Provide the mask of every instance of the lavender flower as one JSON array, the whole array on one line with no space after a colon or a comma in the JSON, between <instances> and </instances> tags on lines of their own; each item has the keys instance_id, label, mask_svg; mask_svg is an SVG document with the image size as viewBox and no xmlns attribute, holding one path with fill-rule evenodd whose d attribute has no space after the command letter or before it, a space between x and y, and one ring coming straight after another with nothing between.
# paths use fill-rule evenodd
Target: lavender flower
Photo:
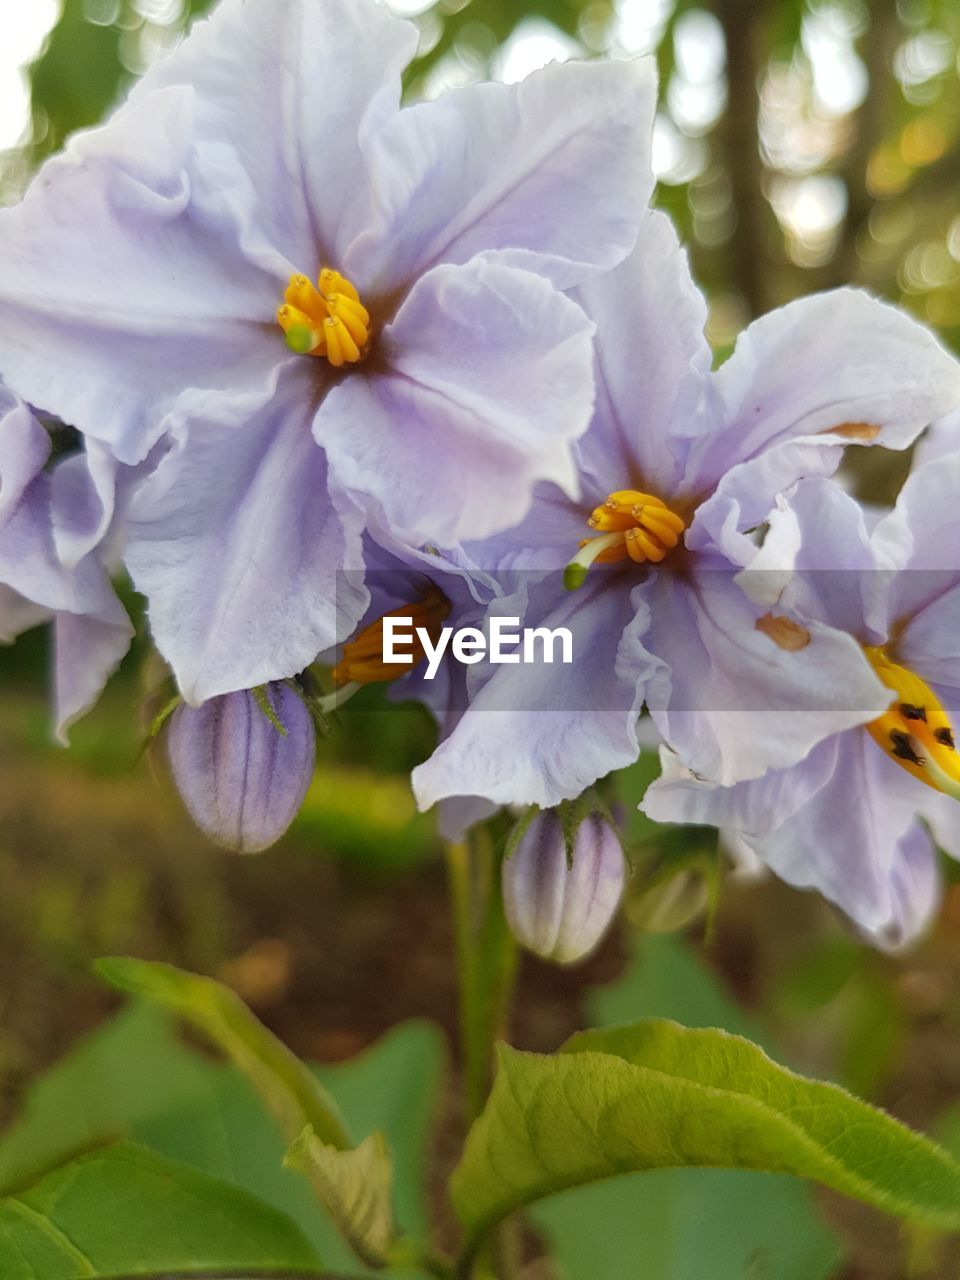
<instances>
[{"instance_id":1,"label":"lavender flower","mask_svg":"<svg viewBox=\"0 0 960 1280\"><path fill-rule=\"evenodd\" d=\"M553 486L540 486L529 516L518 528L465 549L488 571L512 571L520 586L496 608L523 616L526 625L566 626L573 635L574 662L569 666L476 668L470 676L470 706L457 727L413 777L421 805L468 791L501 803L555 804L637 758L637 719L645 703L662 736L696 774L726 784L792 765L826 736L879 715L889 698L849 634L777 604L798 549L796 522L783 499L801 477L832 473L849 443L904 447L931 421L960 403L960 368L927 331L901 313L853 289L805 298L759 320L746 330L729 360L714 374L702 330L706 310L668 220L651 212L631 258L620 268L581 287L579 298L597 325L598 406L589 432L576 447L584 500L575 503ZM751 595L740 587L746 569L754 581Z\"/></svg>"},{"instance_id":2,"label":"lavender flower","mask_svg":"<svg viewBox=\"0 0 960 1280\"><path fill-rule=\"evenodd\" d=\"M572 856L568 854L563 825L553 810L538 813L522 835L516 849L504 861L502 876L504 907L512 931L521 944L543 958L565 965L586 957L596 947L608 929L622 897L625 883L625 859L618 835L604 818L593 812L579 823L573 838Z\"/></svg>"},{"instance_id":3,"label":"lavender flower","mask_svg":"<svg viewBox=\"0 0 960 1280\"><path fill-rule=\"evenodd\" d=\"M211 699L197 709L181 703L172 714L165 731L169 760L176 785L193 820L212 841L238 852L253 853L269 847L284 834L299 810L311 780L315 761L315 734L312 716L297 691L279 682L262 690L259 698L251 691L237 692Z\"/></svg>"},{"instance_id":4,"label":"lavender flower","mask_svg":"<svg viewBox=\"0 0 960 1280\"><path fill-rule=\"evenodd\" d=\"M128 648L134 630L112 586L109 574L116 556L111 544L118 514L118 483L121 501L130 480L95 441L85 453L69 456L50 466L51 436L26 405L0 384L0 642L9 642L26 629L51 620L54 626L56 725L62 742L70 725L91 706Z\"/></svg>"},{"instance_id":5,"label":"lavender flower","mask_svg":"<svg viewBox=\"0 0 960 1280\"><path fill-rule=\"evenodd\" d=\"M371 505L382 508L393 531L414 543L486 536L523 516L537 480L575 490L570 444L587 427L593 395L589 320L562 292L629 253L650 188L649 137L654 95L651 66L621 62L553 65L518 86L480 84L400 111L400 73L415 51L417 30L368 0L224 0L175 53L149 72L105 127L80 135L42 170L20 206L0 213L0 363L19 392L107 445L124 464L137 464L164 435L173 445L131 510L127 565L148 601L153 634L190 702L294 673L351 632L368 604L363 589L337 594L337 572L361 568L360 535Z\"/></svg>"},{"instance_id":6,"label":"lavender flower","mask_svg":"<svg viewBox=\"0 0 960 1280\"><path fill-rule=\"evenodd\" d=\"M938 901L940 887L931 835L953 856L960 856L960 763L953 734L960 708L960 514L960 452L937 456L912 472L893 511L868 535L863 515L853 500L823 481L803 482L790 501L803 538L791 592L804 597L804 609L855 638L885 688L888 707L871 723L827 737L802 762L730 788L714 788L697 779L669 750L662 751L663 777L648 790L642 807L655 820L709 823L739 837L782 878L799 887L819 889L881 945L896 947L911 939L927 922Z\"/></svg>"}]
</instances>

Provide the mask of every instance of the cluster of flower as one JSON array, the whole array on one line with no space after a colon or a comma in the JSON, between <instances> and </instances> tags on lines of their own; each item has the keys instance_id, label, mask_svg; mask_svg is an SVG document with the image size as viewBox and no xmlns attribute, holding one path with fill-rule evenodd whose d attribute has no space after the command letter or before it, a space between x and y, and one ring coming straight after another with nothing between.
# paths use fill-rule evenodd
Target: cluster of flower
<instances>
[{"instance_id":1,"label":"cluster of flower","mask_svg":"<svg viewBox=\"0 0 960 1280\"><path fill-rule=\"evenodd\" d=\"M454 831L504 805L556 807L635 759L648 732L662 744L663 774L644 802L658 821L712 823L739 837L789 882L821 889L873 937L892 945L916 932L938 892L932 839L959 855L960 767L948 715L960 701L960 436L945 424L925 440L893 512L866 514L833 477L849 445L903 449L960 406L960 366L912 319L854 289L802 299L752 324L716 372L704 336L705 306L669 220L649 208L654 77L646 61L552 65L517 86L481 84L401 109L401 73L415 52L416 30L367 0L225 0L175 53L148 73L105 127L80 135L41 171L21 204L0 213L0 635L53 619L59 733L92 704L129 645L132 628L110 581L122 565L147 601L150 632L183 698L166 729L175 779L193 815L221 840L248 851L266 846L297 812L313 767L314 716L368 682L396 678L398 695L421 698L437 713L440 746L413 774L417 799ZM426 631L507 616L571 632L575 660L567 665L443 664L435 680L382 661L383 618L409 616ZM529 911L553 817L541 815L511 873L507 903L519 931L561 958L578 950L575 922ZM623 875L594 816L584 835L614 903ZM321 696L310 669L332 667L333 692ZM583 896L572 869L557 892Z\"/></svg>"}]
</instances>

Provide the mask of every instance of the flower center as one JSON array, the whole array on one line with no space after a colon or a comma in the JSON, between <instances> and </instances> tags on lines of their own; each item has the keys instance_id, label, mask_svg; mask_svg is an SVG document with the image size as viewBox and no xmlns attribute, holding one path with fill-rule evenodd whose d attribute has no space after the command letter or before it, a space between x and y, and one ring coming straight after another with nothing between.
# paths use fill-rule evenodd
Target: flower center
<instances>
[{"instance_id":1,"label":"flower center","mask_svg":"<svg viewBox=\"0 0 960 1280\"><path fill-rule=\"evenodd\" d=\"M416 632L417 627L425 630L432 644L436 644L443 625L451 611L450 601L436 586L431 585L424 596L417 602L392 610L362 630L354 639L343 646L342 658L333 671L333 679L338 691L345 694L347 685L357 688L368 683L392 681L409 672L426 656L426 652ZM412 620L413 636L404 651L411 654L412 662L403 664L385 663L383 657L383 625L385 617L399 617Z\"/></svg>"},{"instance_id":2,"label":"flower center","mask_svg":"<svg viewBox=\"0 0 960 1280\"><path fill-rule=\"evenodd\" d=\"M277 311L277 320L286 337L287 344L295 353L325 357L334 368L359 362L365 355L370 336L370 315L359 299L358 293L353 284L337 272L329 268L320 270L317 287L304 275L296 274L292 276L284 294L284 302Z\"/></svg>"},{"instance_id":3,"label":"flower center","mask_svg":"<svg viewBox=\"0 0 960 1280\"><path fill-rule=\"evenodd\" d=\"M582 585L592 563L611 564L629 559L638 564L649 562L660 563L678 543L687 523L658 497L635 490L629 489L611 493L601 505L594 509L587 523L598 534L582 541L578 553L566 568L563 580L568 590L574 590Z\"/></svg>"},{"instance_id":4,"label":"flower center","mask_svg":"<svg viewBox=\"0 0 960 1280\"><path fill-rule=\"evenodd\" d=\"M897 699L884 714L866 726L869 733L882 749L903 768L924 783L960 800L960 756L957 751L953 729L945 710L930 687L912 671L891 661L882 647L866 646L865 653L880 680L897 695Z\"/></svg>"}]
</instances>

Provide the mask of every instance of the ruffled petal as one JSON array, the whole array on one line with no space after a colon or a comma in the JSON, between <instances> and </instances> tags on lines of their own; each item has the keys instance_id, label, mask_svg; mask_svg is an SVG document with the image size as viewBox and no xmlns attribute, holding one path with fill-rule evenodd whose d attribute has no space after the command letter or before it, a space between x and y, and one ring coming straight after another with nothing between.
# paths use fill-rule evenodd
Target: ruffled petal
<instances>
[{"instance_id":1,"label":"ruffled petal","mask_svg":"<svg viewBox=\"0 0 960 1280\"><path fill-rule=\"evenodd\" d=\"M46 608L26 599L20 593L0 582L0 644L9 644L25 632L50 620L51 612Z\"/></svg>"},{"instance_id":2,"label":"ruffled petal","mask_svg":"<svg viewBox=\"0 0 960 1280\"><path fill-rule=\"evenodd\" d=\"M838 905L857 925L884 946L900 945L918 932L936 905L937 887L929 840L916 823L917 793L924 788L889 761L863 730L851 730L820 743L803 763L730 788L706 786L667 753L663 779L649 787L642 808L657 821L708 823L736 833L783 879L799 888L816 889Z\"/></svg>"},{"instance_id":3,"label":"ruffled petal","mask_svg":"<svg viewBox=\"0 0 960 1280\"><path fill-rule=\"evenodd\" d=\"M416 53L418 34L413 24L391 17L384 7L369 0L242 0L222 0L209 19L198 21L184 44L145 76L131 96L136 103L164 86L188 86L196 93L195 143L202 169L228 168L232 156L238 161L229 198L247 235L284 254L300 270L312 275L321 259L336 267L357 232L369 221L368 177L359 138L376 132L399 111L401 71ZM209 199L217 194L209 181Z\"/></svg>"},{"instance_id":4,"label":"ruffled petal","mask_svg":"<svg viewBox=\"0 0 960 1280\"><path fill-rule=\"evenodd\" d=\"M948 657L951 642L956 657L955 631L957 612L956 594L960 585L960 510L957 499L960 488L960 452L933 459L913 470L902 488L894 510L877 524L871 540L887 587L882 605L885 611L884 625L901 629L906 622L911 651L923 670L924 646L929 643L931 656ZM930 671L928 678L940 679L947 673ZM955 676L951 683L960 684L960 677ZM944 627L952 628L947 634L941 634Z\"/></svg>"},{"instance_id":5,"label":"ruffled petal","mask_svg":"<svg viewBox=\"0 0 960 1280\"><path fill-rule=\"evenodd\" d=\"M379 293L401 287L440 263L464 263L478 253L495 254L510 264L549 274L562 289L571 287L596 270L611 268L633 248L642 211L653 189L650 150L656 87L653 60L553 64L516 85L486 83L448 92L436 100L407 108L366 141L379 204L373 228L354 247L347 262L351 271Z\"/></svg>"},{"instance_id":6,"label":"ruffled petal","mask_svg":"<svg viewBox=\"0 0 960 1280\"><path fill-rule=\"evenodd\" d=\"M97 615L59 612L54 621L54 697L56 736L63 745L67 745L69 728L95 705L106 684L126 655L134 635L134 627L119 600L110 590L105 596L103 606Z\"/></svg>"},{"instance_id":7,"label":"ruffled petal","mask_svg":"<svg viewBox=\"0 0 960 1280\"><path fill-rule=\"evenodd\" d=\"M422 809L453 796L479 796L497 804L537 804L547 807L576 796L600 777L637 759L636 725L644 692L635 665L618 657L625 630L632 624L642 630L648 618L631 604L630 593L598 581L559 597L553 577L532 588L524 626L567 627L572 635L573 663L544 662L490 667L492 673L474 690L470 705L456 729L440 744L429 760L413 771L414 792ZM508 602L499 602L499 612L508 614Z\"/></svg>"},{"instance_id":8,"label":"ruffled petal","mask_svg":"<svg viewBox=\"0 0 960 1280\"><path fill-rule=\"evenodd\" d=\"M184 392L246 392L263 386L285 349L274 321L279 280L245 258L236 240L194 200L190 168L195 95L189 88L162 89L124 111L103 129L77 136L64 155L46 165L20 205L0 212L0 364L9 383L26 399L111 445L122 462L139 463L160 433L163 419Z\"/></svg>"},{"instance_id":9,"label":"ruffled petal","mask_svg":"<svg viewBox=\"0 0 960 1280\"><path fill-rule=\"evenodd\" d=\"M683 470L670 430L675 413L681 417L698 395L711 365L711 352L704 336L706 301L691 279L687 258L668 217L652 210L643 218L636 248L620 267L586 282L575 295L598 328L595 346L597 399L593 423L578 447L582 464L606 494L629 486L652 492L667 500L676 492Z\"/></svg>"},{"instance_id":10,"label":"ruffled petal","mask_svg":"<svg viewBox=\"0 0 960 1280\"><path fill-rule=\"evenodd\" d=\"M57 465L51 474L43 470L50 450L49 436L31 413L0 387L0 640L9 641L25 629L52 618L55 632L55 692L57 736L65 744L67 728L94 703L128 648L133 635L133 627L114 591L99 555L99 539L90 540L87 550L68 563L58 556L55 515L59 472L66 466L81 488L80 468L87 464L84 455Z\"/></svg>"},{"instance_id":11,"label":"ruffled petal","mask_svg":"<svg viewBox=\"0 0 960 1280\"><path fill-rule=\"evenodd\" d=\"M735 506L740 529L748 529L763 522L775 496L804 475L828 474L839 464L844 444L857 443L906 448L926 425L960 404L960 365L938 343L931 333L903 313L856 290L846 289L797 300L753 323L741 336L732 357L714 374L712 416L693 426L685 485L693 492L716 486L716 493L698 514L698 522L715 531Z\"/></svg>"},{"instance_id":12,"label":"ruffled petal","mask_svg":"<svg viewBox=\"0 0 960 1280\"><path fill-rule=\"evenodd\" d=\"M361 518L351 504L330 494L324 457L309 430L315 409L308 369L299 374L289 371L271 401L240 429L198 417L139 493L131 509L126 562L137 587L147 597L153 637L191 703L295 674L353 630L368 600L355 575L361 568Z\"/></svg>"},{"instance_id":13,"label":"ruffled petal","mask_svg":"<svg viewBox=\"0 0 960 1280\"><path fill-rule=\"evenodd\" d=\"M587 428L592 401L591 325L580 309L537 275L476 260L465 267L441 266L419 281L378 343L377 366L348 374L326 397L314 426L317 438L327 451L333 476L347 491L375 500L395 533L413 543L433 542L446 547L467 538L480 538L518 522L527 512L536 482L552 481L568 492L576 490L576 474L569 445Z\"/></svg>"},{"instance_id":14,"label":"ruffled petal","mask_svg":"<svg viewBox=\"0 0 960 1280\"><path fill-rule=\"evenodd\" d=\"M769 768L787 768L806 756L817 743L835 733L875 718L889 704L890 695L871 670L858 643L847 634L810 618L792 616L790 611L753 604L738 585L730 568L721 565L696 569L681 576L662 569L651 577L650 600L652 623L644 644L663 661L664 673L653 680L647 696L648 708L664 739L694 772L712 782L728 785L762 775Z\"/></svg>"}]
</instances>

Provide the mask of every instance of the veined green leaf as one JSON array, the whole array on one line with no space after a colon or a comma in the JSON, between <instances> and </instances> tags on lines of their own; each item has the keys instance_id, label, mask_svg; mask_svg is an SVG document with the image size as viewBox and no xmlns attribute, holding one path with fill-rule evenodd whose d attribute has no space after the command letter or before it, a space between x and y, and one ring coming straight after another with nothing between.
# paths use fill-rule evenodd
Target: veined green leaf
<instances>
[{"instance_id":1,"label":"veined green leaf","mask_svg":"<svg viewBox=\"0 0 960 1280\"><path fill-rule=\"evenodd\" d=\"M564 1189L639 1170L684 1167L740 1168L808 1177L890 1213L941 1230L960 1230L960 1165L938 1146L834 1085L808 1080L777 1065L752 1042L715 1030L687 1030L670 1021L649 1020L627 1028L579 1033L557 1055L546 1057L501 1047L497 1080L486 1109L474 1127L452 1182L454 1202L472 1245L513 1210Z\"/></svg>"},{"instance_id":2,"label":"veined green leaf","mask_svg":"<svg viewBox=\"0 0 960 1280\"><path fill-rule=\"evenodd\" d=\"M6 1280L77 1280L121 1277L198 1276L205 1272L242 1279L257 1276L321 1276L317 1256L297 1226L281 1213L247 1193L133 1144L124 1143L80 1157L52 1172L33 1185L0 1199L0 1274Z\"/></svg>"},{"instance_id":3,"label":"veined green leaf","mask_svg":"<svg viewBox=\"0 0 960 1280\"><path fill-rule=\"evenodd\" d=\"M170 965L127 958L109 958L96 962L99 974L117 988L153 1000L177 1013L210 1038L251 1080L275 1116L289 1144L296 1140L308 1124L322 1141L341 1150L351 1145L344 1122L334 1101L305 1064L263 1026L234 992L212 979L184 972Z\"/></svg>"},{"instance_id":4,"label":"veined green leaf","mask_svg":"<svg viewBox=\"0 0 960 1280\"><path fill-rule=\"evenodd\" d=\"M290 1148L284 1163L308 1177L318 1197L325 1205L346 1241L364 1263L376 1267L386 1265L397 1236L393 1216L393 1164L383 1133L373 1133L352 1151L341 1151L319 1140L309 1126Z\"/></svg>"}]
</instances>

